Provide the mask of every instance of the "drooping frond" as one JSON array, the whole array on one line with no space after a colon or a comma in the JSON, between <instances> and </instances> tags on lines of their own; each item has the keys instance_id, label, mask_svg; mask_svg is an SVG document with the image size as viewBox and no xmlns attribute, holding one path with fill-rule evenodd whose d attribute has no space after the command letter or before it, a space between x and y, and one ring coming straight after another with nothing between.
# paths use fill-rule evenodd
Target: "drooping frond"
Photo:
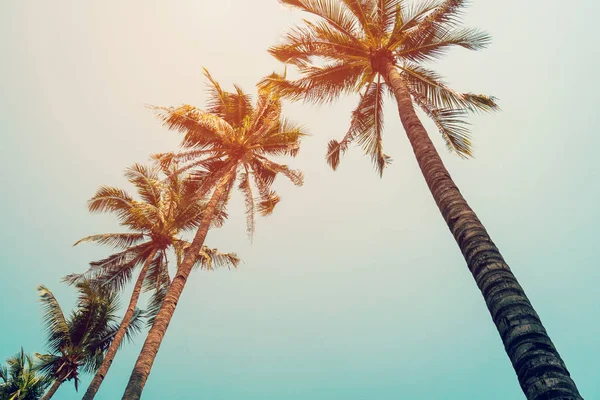
<instances>
[{"instance_id":1,"label":"drooping frond","mask_svg":"<svg viewBox=\"0 0 600 400\"><path fill-rule=\"evenodd\" d=\"M244 199L246 211L246 220L247 232L251 240L254 234L255 226L255 222L254 218L255 212L255 202L250 180L250 173L246 167L246 171L240 175L240 182L238 188L244 195Z\"/></svg>"},{"instance_id":2,"label":"drooping frond","mask_svg":"<svg viewBox=\"0 0 600 400\"><path fill-rule=\"evenodd\" d=\"M81 239L77 241L74 245L75 246L82 243L91 242L99 243L99 244L111 246L115 248L125 249L137 244L145 238L145 235L142 233L111 233L107 234L100 234L88 236Z\"/></svg>"},{"instance_id":3,"label":"drooping frond","mask_svg":"<svg viewBox=\"0 0 600 400\"><path fill-rule=\"evenodd\" d=\"M280 173L287 177L291 182L297 186L302 186L304 179L302 172L295 170L290 169L287 165L278 164L266 158L261 156L257 156L257 161L263 164L263 170L268 169L276 173Z\"/></svg>"},{"instance_id":4,"label":"drooping frond","mask_svg":"<svg viewBox=\"0 0 600 400\"><path fill-rule=\"evenodd\" d=\"M148 291L157 290L165 283L165 271L168 267L168 263L166 255L163 251L157 253L148 266L148 268L144 282L144 291Z\"/></svg>"},{"instance_id":5,"label":"drooping frond","mask_svg":"<svg viewBox=\"0 0 600 400\"><path fill-rule=\"evenodd\" d=\"M119 291L128 283L131 278L134 268L143 262L151 250L152 245L149 241L145 243L128 248L123 251L113 254L101 260L90 262L90 268L85 272L81 274L70 274L63 278L63 281L69 284L74 285L87 281L96 286L109 288L114 291Z\"/></svg>"},{"instance_id":6,"label":"drooping frond","mask_svg":"<svg viewBox=\"0 0 600 400\"><path fill-rule=\"evenodd\" d=\"M170 283L162 285L158 290L154 291L149 300L148 305L144 313L146 320L146 326L151 327L154 323L156 316L162 305L162 303L167 293Z\"/></svg>"},{"instance_id":7,"label":"drooping frond","mask_svg":"<svg viewBox=\"0 0 600 400\"><path fill-rule=\"evenodd\" d=\"M53 352L59 352L61 348L70 344L70 327L57 300L51 291L41 284L37 289L39 293L40 299L42 306L42 318L46 333L49 347Z\"/></svg>"},{"instance_id":8,"label":"drooping frond","mask_svg":"<svg viewBox=\"0 0 600 400\"><path fill-rule=\"evenodd\" d=\"M370 0L341 0L343 4L347 7L354 16L365 34L371 34L371 28L373 24L372 17L374 13L374 2Z\"/></svg>"},{"instance_id":9,"label":"drooping frond","mask_svg":"<svg viewBox=\"0 0 600 400\"><path fill-rule=\"evenodd\" d=\"M264 163L258 160L253 160L251 165L252 169L252 173L255 183L258 188L260 192L266 191L272 184L277 176L277 172Z\"/></svg>"},{"instance_id":10,"label":"drooping frond","mask_svg":"<svg viewBox=\"0 0 600 400\"><path fill-rule=\"evenodd\" d=\"M446 85L438 74L423 67L413 64L407 63L400 67L407 82L410 89L413 90L429 100L436 109L462 109L470 111L482 111L486 112L499 110L494 97L469 93L460 93L455 91Z\"/></svg>"},{"instance_id":11,"label":"drooping frond","mask_svg":"<svg viewBox=\"0 0 600 400\"><path fill-rule=\"evenodd\" d=\"M366 154L370 155L374 165L379 174L381 175L386 165L390 163L390 158L383 153L382 135L383 131L383 100L384 84L379 81L370 83L365 92L361 97L358 106L353 112L349 131L341 142L334 140L330 141L328 145L327 160L329 165L335 170L339 164L341 154L347 150L349 143L356 140L363 148Z\"/></svg>"},{"instance_id":12,"label":"drooping frond","mask_svg":"<svg viewBox=\"0 0 600 400\"><path fill-rule=\"evenodd\" d=\"M215 249L210 248L206 246L203 246L199 253L199 257L196 266L203 269L214 270L212 269L227 267L228 269L235 268L239 265L240 260L238 256L234 253L223 253Z\"/></svg>"},{"instance_id":13,"label":"drooping frond","mask_svg":"<svg viewBox=\"0 0 600 400\"><path fill-rule=\"evenodd\" d=\"M145 315L144 311L140 310L139 308L135 308L132 316L126 331L125 332L125 339L129 342L131 342L135 336L140 333L143 327L143 322ZM114 338L117 333L118 329L118 325L108 325L104 334L98 341L104 347L108 347ZM124 342L122 342L119 347L123 346Z\"/></svg>"},{"instance_id":14,"label":"drooping frond","mask_svg":"<svg viewBox=\"0 0 600 400\"><path fill-rule=\"evenodd\" d=\"M267 195L262 195L260 201L257 206L258 213L262 216L267 216L271 214L274 210L275 206L280 202L280 198L274 191L270 191Z\"/></svg>"},{"instance_id":15,"label":"drooping frond","mask_svg":"<svg viewBox=\"0 0 600 400\"><path fill-rule=\"evenodd\" d=\"M378 81L371 84L367 89L352 117L353 121L351 122L357 142L362 146L366 153L371 156L372 161L377 171L381 176L385 167L390 161L389 157L383 153L382 135L383 131L383 109L384 87L382 83Z\"/></svg>"},{"instance_id":16,"label":"drooping frond","mask_svg":"<svg viewBox=\"0 0 600 400\"><path fill-rule=\"evenodd\" d=\"M468 127L468 123L465 121L466 111L460 109L456 110L452 109L436 109L432 103L428 99L413 91L410 91L414 101L433 121L436 125L444 140L449 151L453 152L462 158L467 158L472 157L472 144Z\"/></svg>"}]
</instances>

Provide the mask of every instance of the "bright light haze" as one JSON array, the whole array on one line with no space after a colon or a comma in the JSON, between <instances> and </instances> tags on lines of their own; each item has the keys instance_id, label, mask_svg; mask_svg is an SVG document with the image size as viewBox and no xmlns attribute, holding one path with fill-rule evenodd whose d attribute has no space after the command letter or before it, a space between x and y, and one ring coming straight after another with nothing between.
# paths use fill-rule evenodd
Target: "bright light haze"
<instances>
[{"instance_id":1,"label":"bright light haze","mask_svg":"<svg viewBox=\"0 0 600 400\"><path fill-rule=\"evenodd\" d=\"M225 252L235 251L244 260L238 270L192 273L144 390L144 399L268 400L362 400L381 399L508 400L524 398L479 291L421 176L392 101L386 102L385 152L395 160L380 179L358 146L343 156L337 173L330 170L324 159L327 140L343 137L358 97L347 97L329 107L285 103L284 114L309 130L299 156L288 164L305 172L305 185L298 189L281 178L273 186L283 198L272 216L258 220L253 245L246 237L242 198L234 197L229 207L230 218L224 228L209 232L206 244ZM94 245L70 246L82 236L120 230L115 218L87 213L86 202L101 184L128 187L121 173L134 162L146 162L148 154L176 150L180 135L166 130L144 105L206 105L204 66L228 90L234 82L252 94L259 78L283 67L265 51L305 16L272 0L114 1L0 1L0 171L0 225L1 361L23 348L29 353L46 351L36 286L43 283L53 291L66 311L74 304L76 291L59 282L64 275L85 270L89 262L111 251ZM455 89L496 95L503 112L472 117L475 159L465 161L447 152L431 122L425 124L459 188L488 230L535 307L585 399L600 399L600 309L598 256L600 179L597 99L600 62L597 29L598 2L586 0L567 3L554 0L503 1L473 0L467 15L467 24L485 29L494 36L490 48L481 52L455 51L434 66ZM97 399L116 399L121 397L144 337L140 336L118 353ZM85 375L78 395L69 381L60 388L56 399L80 399L91 377Z\"/></svg>"}]
</instances>

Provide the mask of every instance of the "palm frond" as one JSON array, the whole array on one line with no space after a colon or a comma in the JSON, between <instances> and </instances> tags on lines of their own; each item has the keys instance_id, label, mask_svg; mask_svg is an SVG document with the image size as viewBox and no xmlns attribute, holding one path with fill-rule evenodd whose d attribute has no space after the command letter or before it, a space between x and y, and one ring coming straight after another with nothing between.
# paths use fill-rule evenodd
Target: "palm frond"
<instances>
[{"instance_id":1,"label":"palm frond","mask_svg":"<svg viewBox=\"0 0 600 400\"><path fill-rule=\"evenodd\" d=\"M446 85L438 74L423 67L409 63L399 66L411 90L430 100L435 109L462 109L470 111L481 111L486 112L495 111L499 109L494 97L469 93L460 93L455 91Z\"/></svg>"},{"instance_id":2,"label":"palm frond","mask_svg":"<svg viewBox=\"0 0 600 400\"><path fill-rule=\"evenodd\" d=\"M470 50L478 50L486 48L491 41L490 35L483 31L472 28L466 28L462 29L444 30L438 34L437 32L422 43L408 46L401 46L395 56L412 61L421 62L434 60L445 54L451 47L458 46Z\"/></svg>"},{"instance_id":3,"label":"palm frond","mask_svg":"<svg viewBox=\"0 0 600 400\"><path fill-rule=\"evenodd\" d=\"M146 237L143 233L110 233L108 234L98 234L85 237L77 241L74 245L75 246L82 243L91 242L99 243L99 244L111 246L115 248L127 249L133 245L137 244Z\"/></svg>"},{"instance_id":4,"label":"palm frond","mask_svg":"<svg viewBox=\"0 0 600 400\"><path fill-rule=\"evenodd\" d=\"M396 13L394 25L386 46L389 49L395 49L400 43L406 39L406 33L410 30L415 28L420 21L433 10L440 5L440 0L423 0L421 1L403 1L401 5L400 10Z\"/></svg>"},{"instance_id":5,"label":"palm frond","mask_svg":"<svg viewBox=\"0 0 600 400\"><path fill-rule=\"evenodd\" d=\"M223 141L223 136L233 135L234 131L231 125L222 118L217 115L206 112L189 105L183 105L179 107L152 107L167 128L184 133L184 138L182 144L187 147L195 147L200 149L208 147L212 145L217 145Z\"/></svg>"},{"instance_id":6,"label":"palm frond","mask_svg":"<svg viewBox=\"0 0 600 400\"><path fill-rule=\"evenodd\" d=\"M162 303L167 293L170 283L164 283L158 290L154 291L150 299L147 307L144 313L146 320L146 325L148 328L152 326L159 311L162 305Z\"/></svg>"},{"instance_id":7,"label":"palm frond","mask_svg":"<svg viewBox=\"0 0 600 400\"><path fill-rule=\"evenodd\" d=\"M255 203L254 197L253 195L250 180L250 174L246 166L245 172L240 175L240 182L238 188L242 192L244 196L245 208L246 219L247 233L251 240L254 234L255 226L255 207L254 209Z\"/></svg>"},{"instance_id":8,"label":"palm frond","mask_svg":"<svg viewBox=\"0 0 600 400\"><path fill-rule=\"evenodd\" d=\"M274 210L275 206L280 202L280 198L274 191L270 191L267 196L261 196L261 200L257 206L257 210L261 216L267 216L271 214Z\"/></svg>"},{"instance_id":9,"label":"palm frond","mask_svg":"<svg viewBox=\"0 0 600 400\"><path fill-rule=\"evenodd\" d=\"M384 85L379 81L373 83L368 87L357 108L353 114L353 120L351 124L355 130L354 135L358 143L362 146L366 153L371 156L372 161L377 171L382 176L384 167L390 163L390 158L383 153L382 135L383 133L383 111Z\"/></svg>"},{"instance_id":10,"label":"palm frond","mask_svg":"<svg viewBox=\"0 0 600 400\"><path fill-rule=\"evenodd\" d=\"M165 271L168 267L166 254L161 251L156 253L155 257L150 261L144 282L144 291L150 291L158 289L162 285L165 278Z\"/></svg>"},{"instance_id":11,"label":"palm frond","mask_svg":"<svg viewBox=\"0 0 600 400\"><path fill-rule=\"evenodd\" d=\"M444 140L449 151L453 152L462 158L467 158L472 157L472 144L468 124L465 120L467 113L465 110L446 109L436 109L432 103L426 98L411 90L414 101L433 121L436 125Z\"/></svg>"},{"instance_id":12,"label":"palm frond","mask_svg":"<svg viewBox=\"0 0 600 400\"><path fill-rule=\"evenodd\" d=\"M129 212L134 206L134 200L123 190L108 186L101 186L92 198L88 202L88 208L90 212L115 212L120 216L122 215L127 217Z\"/></svg>"},{"instance_id":13,"label":"palm frond","mask_svg":"<svg viewBox=\"0 0 600 400\"><path fill-rule=\"evenodd\" d=\"M197 262L195 266L203 269L214 270L212 269L227 267L228 269L235 268L239 265L240 261L239 257L234 253L223 253L215 249L210 248L204 245L199 252L199 256Z\"/></svg>"},{"instance_id":14,"label":"palm frond","mask_svg":"<svg viewBox=\"0 0 600 400\"><path fill-rule=\"evenodd\" d=\"M158 208L161 197L160 194L161 193L160 182L158 175L158 171L154 168L150 168L141 164L136 163L125 170L125 177L133 184L134 184L140 196L146 203Z\"/></svg>"},{"instance_id":15,"label":"palm frond","mask_svg":"<svg viewBox=\"0 0 600 400\"><path fill-rule=\"evenodd\" d=\"M357 34L357 22L353 15L347 8L342 6L337 0L279 0L281 3L293 6L323 19L332 27L357 42L359 41Z\"/></svg>"},{"instance_id":16,"label":"palm frond","mask_svg":"<svg viewBox=\"0 0 600 400\"><path fill-rule=\"evenodd\" d=\"M291 82L293 86L301 91L302 100L318 103L324 103L331 102L341 95L355 92L365 70L365 63L362 61L340 61L321 66L307 66L301 69L303 76L299 79ZM293 95L289 98L294 99L298 97ZM281 95L286 96L284 90Z\"/></svg>"},{"instance_id":17,"label":"palm frond","mask_svg":"<svg viewBox=\"0 0 600 400\"><path fill-rule=\"evenodd\" d=\"M43 285L39 285L37 288L42 306L42 320L46 332L49 348L54 352L59 352L61 348L69 344L70 342L70 326L64 315L59 303L51 291Z\"/></svg>"},{"instance_id":18,"label":"palm frond","mask_svg":"<svg viewBox=\"0 0 600 400\"><path fill-rule=\"evenodd\" d=\"M279 164L272 161L266 158L261 156L257 156L256 159L261 162L263 166L262 170L268 169L276 173L280 173L287 177L291 182L297 186L302 186L304 179L302 172L295 170L290 169L287 165ZM255 162L252 166L256 164Z\"/></svg>"}]
</instances>

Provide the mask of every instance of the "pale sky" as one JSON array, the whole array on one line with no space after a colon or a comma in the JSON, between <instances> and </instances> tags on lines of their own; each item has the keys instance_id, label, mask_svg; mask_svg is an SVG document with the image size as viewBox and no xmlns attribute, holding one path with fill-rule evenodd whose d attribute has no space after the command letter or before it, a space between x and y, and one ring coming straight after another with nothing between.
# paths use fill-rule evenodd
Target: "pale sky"
<instances>
[{"instance_id":1,"label":"pale sky","mask_svg":"<svg viewBox=\"0 0 600 400\"><path fill-rule=\"evenodd\" d=\"M223 251L236 251L244 261L237 271L194 272L184 292L144 392L144 399L272 400L470 399L501 400L524 399L496 330L470 274L427 189L391 101L386 104L385 150L395 161L380 180L359 147L347 153L336 173L324 161L327 140L344 136L356 98L347 98L330 106L284 105L287 117L304 125L311 135L304 140L300 155L288 164L305 172L306 184L299 189L281 179L274 185L283 198L274 215L258 221L253 245L246 239L242 199L234 197L226 227L210 232L206 243ZM254 85L263 75L282 68L265 50L304 15L280 6L276 0L45 2L0 0L0 115L1 255L0 360L17 352L21 345L29 353L45 351L36 285L46 284L69 310L76 293L59 282L63 275L84 270L88 262L108 254L109 250L90 245L71 248L73 242L86 235L119 230L116 220L107 215L89 215L84 204L100 184L124 185L123 170L134 162L146 162L148 154L176 149L178 134L167 131L144 105L205 105L204 65L225 88L235 83L254 94ZM597 28L598 3L590 0L567 3L554 0L505 1L473 0L467 16L470 25L486 29L494 36L492 47L479 53L456 51L435 66L455 89L497 95L503 112L471 118L476 158L467 162L446 152L442 140L428 121L427 127L455 181L492 236L533 303L586 400L600 398L600 347L598 241L600 181L597 99L600 62ZM143 335L118 354L97 399L120 399L143 340ZM78 396L70 382L59 390L56 399L79 399L90 378L85 376Z\"/></svg>"}]
</instances>

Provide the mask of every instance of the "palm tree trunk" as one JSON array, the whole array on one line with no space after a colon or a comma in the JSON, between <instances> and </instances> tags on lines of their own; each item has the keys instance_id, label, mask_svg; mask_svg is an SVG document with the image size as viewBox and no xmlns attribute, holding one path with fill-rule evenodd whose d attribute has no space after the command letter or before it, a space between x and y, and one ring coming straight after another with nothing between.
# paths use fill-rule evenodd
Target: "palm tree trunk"
<instances>
[{"instance_id":1,"label":"palm tree trunk","mask_svg":"<svg viewBox=\"0 0 600 400\"><path fill-rule=\"evenodd\" d=\"M48 400L53 397L53 396L64 381L63 379L56 379L53 384L48 391L41 399L42 400Z\"/></svg>"},{"instance_id":2,"label":"palm tree trunk","mask_svg":"<svg viewBox=\"0 0 600 400\"><path fill-rule=\"evenodd\" d=\"M489 311L502 339L507 353L517 374L522 389L528 400L581 400L582 398L564 363L546 331L541 321L520 285L474 212L468 205L450 176L423 126L415 113L411 97L404 81L392 62L386 62L382 69L386 82L392 90L397 101L400 118L428 186L444 219L458 244L470 271L483 295Z\"/></svg>"},{"instance_id":3,"label":"palm tree trunk","mask_svg":"<svg viewBox=\"0 0 600 400\"><path fill-rule=\"evenodd\" d=\"M95 397L103 381L122 342L128 329L130 323L135 311L145 277L149 266L156 254L157 250L152 250L140 272L134 287L128 307L116 334L109 347L101 365L87 389L82 400L90 400Z\"/></svg>"},{"instance_id":4,"label":"palm tree trunk","mask_svg":"<svg viewBox=\"0 0 600 400\"><path fill-rule=\"evenodd\" d=\"M231 179L234 179L235 168L233 166L219 182L204 212L200 225L190 246L187 250L186 254L173 279L164 300L142 348L131 375L122 400L139 400L156 356L189 275L201 249L219 204L225 197Z\"/></svg>"}]
</instances>

